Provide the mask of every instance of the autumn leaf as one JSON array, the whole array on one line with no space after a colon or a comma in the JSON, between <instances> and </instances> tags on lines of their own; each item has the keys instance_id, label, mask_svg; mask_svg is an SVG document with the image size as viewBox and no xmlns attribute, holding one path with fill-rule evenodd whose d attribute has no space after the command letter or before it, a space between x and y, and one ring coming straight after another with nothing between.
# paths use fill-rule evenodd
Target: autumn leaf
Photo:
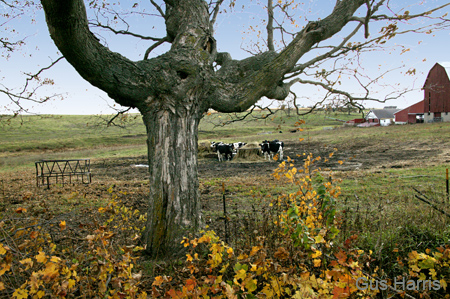
<instances>
[{"instance_id":1,"label":"autumn leaf","mask_svg":"<svg viewBox=\"0 0 450 299\"><path fill-rule=\"evenodd\" d=\"M252 256L256 254L261 248L262 247L257 246L253 246L249 256L251 257Z\"/></svg>"},{"instance_id":2,"label":"autumn leaf","mask_svg":"<svg viewBox=\"0 0 450 299\"><path fill-rule=\"evenodd\" d=\"M192 279L187 279L186 282L186 287L188 291L190 291L194 290L194 289L196 285L196 281Z\"/></svg>"},{"instance_id":3,"label":"autumn leaf","mask_svg":"<svg viewBox=\"0 0 450 299\"><path fill-rule=\"evenodd\" d=\"M59 225L61 231L65 229L66 227L66 221L61 221Z\"/></svg>"},{"instance_id":4,"label":"autumn leaf","mask_svg":"<svg viewBox=\"0 0 450 299\"><path fill-rule=\"evenodd\" d=\"M45 270L43 272L44 276L43 274L42 280L48 283L49 282L51 281L59 275L59 271L57 268L56 264L52 263L47 263Z\"/></svg>"},{"instance_id":5,"label":"autumn leaf","mask_svg":"<svg viewBox=\"0 0 450 299\"><path fill-rule=\"evenodd\" d=\"M13 292L13 297L19 299L24 299L28 298L28 291L26 290L20 289L16 289L14 293Z\"/></svg>"},{"instance_id":6,"label":"autumn leaf","mask_svg":"<svg viewBox=\"0 0 450 299\"><path fill-rule=\"evenodd\" d=\"M187 258L186 257L186 261L191 262L193 261L193 257L189 254L186 254Z\"/></svg>"},{"instance_id":7,"label":"autumn leaf","mask_svg":"<svg viewBox=\"0 0 450 299\"><path fill-rule=\"evenodd\" d=\"M446 279L442 279L438 282L440 282L440 285L445 291L447 287L447 284L445 280Z\"/></svg>"},{"instance_id":8,"label":"autumn leaf","mask_svg":"<svg viewBox=\"0 0 450 299\"><path fill-rule=\"evenodd\" d=\"M316 250L312 255L312 258L316 258L322 255L322 252L320 250Z\"/></svg>"},{"instance_id":9,"label":"autumn leaf","mask_svg":"<svg viewBox=\"0 0 450 299\"><path fill-rule=\"evenodd\" d=\"M252 292L256 290L257 288L257 280L255 279L251 279L246 283L245 288L250 292Z\"/></svg>"},{"instance_id":10,"label":"autumn leaf","mask_svg":"<svg viewBox=\"0 0 450 299\"><path fill-rule=\"evenodd\" d=\"M27 258L22 260L19 262L23 265L26 265L26 269L24 270L27 270L33 266L33 262L31 258Z\"/></svg>"},{"instance_id":11,"label":"autumn leaf","mask_svg":"<svg viewBox=\"0 0 450 299\"><path fill-rule=\"evenodd\" d=\"M235 279L239 279L244 280L246 278L247 274L245 269L241 269L239 270L238 270L235 276Z\"/></svg>"},{"instance_id":12,"label":"autumn leaf","mask_svg":"<svg viewBox=\"0 0 450 299\"><path fill-rule=\"evenodd\" d=\"M345 261L346 261L347 257L346 253L344 251L340 250L337 254L336 252L335 255L338 260L339 264L344 265Z\"/></svg>"},{"instance_id":13,"label":"autumn leaf","mask_svg":"<svg viewBox=\"0 0 450 299\"><path fill-rule=\"evenodd\" d=\"M5 252L7 252L5 248L4 248L2 243L0 243L0 254L3 255L7 253Z\"/></svg>"},{"instance_id":14,"label":"autumn leaf","mask_svg":"<svg viewBox=\"0 0 450 299\"><path fill-rule=\"evenodd\" d=\"M321 260L319 259L315 259L313 260L314 266L315 267L320 267L321 263Z\"/></svg>"},{"instance_id":15,"label":"autumn leaf","mask_svg":"<svg viewBox=\"0 0 450 299\"><path fill-rule=\"evenodd\" d=\"M27 211L27 209L25 208L20 207L16 209L15 212L20 214L21 213L26 213Z\"/></svg>"},{"instance_id":16,"label":"autumn leaf","mask_svg":"<svg viewBox=\"0 0 450 299\"><path fill-rule=\"evenodd\" d=\"M47 261L47 257L44 252L40 251L38 255L36 256L35 257L37 261L37 262L41 263L45 263Z\"/></svg>"},{"instance_id":17,"label":"autumn leaf","mask_svg":"<svg viewBox=\"0 0 450 299\"><path fill-rule=\"evenodd\" d=\"M32 231L30 234L30 238L32 239L36 239L36 237L40 234L36 231Z\"/></svg>"},{"instance_id":18,"label":"autumn leaf","mask_svg":"<svg viewBox=\"0 0 450 299\"><path fill-rule=\"evenodd\" d=\"M274 254L274 255L277 259L284 260L288 258L289 256L289 252L283 247L279 247L275 253Z\"/></svg>"}]
</instances>

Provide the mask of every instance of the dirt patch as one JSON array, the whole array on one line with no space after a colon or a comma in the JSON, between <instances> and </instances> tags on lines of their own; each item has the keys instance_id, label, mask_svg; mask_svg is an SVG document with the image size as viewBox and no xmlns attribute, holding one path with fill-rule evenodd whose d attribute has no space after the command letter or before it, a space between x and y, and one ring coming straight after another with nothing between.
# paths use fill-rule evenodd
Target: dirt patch
<instances>
[{"instance_id":1,"label":"dirt patch","mask_svg":"<svg viewBox=\"0 0 450 299\"><path fill-rule=\"evenodd\" d=\"M390 140L388 144L370 143L360 143L346 144L336 149L334 146L311 142L285 142L284 157L290 157L296 167L302 167L306 153L312 153L314 157L321 156L321 160L316 166L337 171L368 169L399 168L422 166L428 163L444 163L450 161L450 143L439 140L431 144L426 144L416 141L406 143ZM239 159L231 161L218 162L215 154L200 156L198 166L200 179L233 177L237 176L242 177L269 174L278 166L277 161L268 161L261 157L247 161L243 159ZM132 167L136 165L148 164L145 156L125 158L111 158L92 162L92 172L99 180L118 179L122 181L131 180L146 180L148 176L148 169L144 167ZM329 157L332 152L333 156Z\"/></svg>"}]
</instances>

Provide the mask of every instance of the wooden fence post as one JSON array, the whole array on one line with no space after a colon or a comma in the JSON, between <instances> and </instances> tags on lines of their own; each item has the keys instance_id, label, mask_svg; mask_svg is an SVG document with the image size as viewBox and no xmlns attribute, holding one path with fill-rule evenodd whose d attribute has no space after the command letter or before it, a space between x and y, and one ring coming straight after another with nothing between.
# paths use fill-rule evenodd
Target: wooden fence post
<instances>
[{"instance_id":1,"label":"wooden fence post","mask_svg":"<svg viewBox=\"0 0 450 299\"><path fill-rule=\"evenodd\" d=\"M446 172L446 189L447 199L447 203L449 200L449 170L447 167Z\"/></svg>"},{"instance_id":2,"label":"wooden fence post","mask_svg":"<svg viewBox=\"0 0 450 299\"><path fill-rule=\"evenodd\" d=\"M222 188L223 198L223 202L224 220L225 238L225 243L228 244L228 227L228 218L226 210L226 202L225 189L224 182L222 182Z\"/></svg>"}]
</instances>

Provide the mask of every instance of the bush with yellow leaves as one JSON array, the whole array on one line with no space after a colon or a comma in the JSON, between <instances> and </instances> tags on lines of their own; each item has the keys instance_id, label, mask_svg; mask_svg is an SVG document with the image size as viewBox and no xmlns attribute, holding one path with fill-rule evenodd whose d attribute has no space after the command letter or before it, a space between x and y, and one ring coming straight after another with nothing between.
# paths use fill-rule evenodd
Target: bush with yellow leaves
<instances>
[{"instance_id":1,"label":"bush with yellow leaves","mask_svg":"<svg viewBox=\"0 0 450 299\"><path fill-rule=\"evenodd\" d=\"M140 273L134 273L135 253L143 248L133 245L145 222L145 217L137 211L133 211L117 202L117 195L113 194L108 206L98 209L96 221L104 221L103 225L98 224L94 230L83 238L75 238L68 234L64 234L69 224L62 220L51 220L47 221L27 216L25 208L17 212L19 217L4 219L0 222L0 297L17 298L41 298L45 297L60 298L146 298L147 294L139 289L139 283ZM124 242L114 245L112 240L121 238ZM59 233L58 241L54 241ZM123 244L128 241L128 246Z\"/></svg>"},{"instance_id":2,"label":"bush with yellow leaves","mask_svg":"<svg viewBox=\"0 0 450 299\"><path fill-rule=\"evenodd\" d=\"M183 245L189 249L183 271L189 273L189 278L185 279L181 288L173 288L172 277L159 276L154 279L152 297L167 296L173 298L286 298L344 298L352 295L362 298L369 298L376 294L376 290L359 290L356 285L357 278L362 277L370 278L363 272L363 264L370 260L362 250L350 249L351 240L347 240L346 247L340 248L333 244L338 232L335 216L336 212L336 202L341 190L329 180L325 180L317 170L312 170L311 165L320 159L308 155L301 170L296 169L289 158L287 162L282 162L272 175L276 178L296 187L297 191L279 196L271 202L271 207L278 212L271 214L276 233L271 235L272 240L268 241L268 236L262 235L258 237L259 245L241 249L237 252L219 239L213 231L206 231L200 238L183 239Z\"/></svg>"}]
</instances>

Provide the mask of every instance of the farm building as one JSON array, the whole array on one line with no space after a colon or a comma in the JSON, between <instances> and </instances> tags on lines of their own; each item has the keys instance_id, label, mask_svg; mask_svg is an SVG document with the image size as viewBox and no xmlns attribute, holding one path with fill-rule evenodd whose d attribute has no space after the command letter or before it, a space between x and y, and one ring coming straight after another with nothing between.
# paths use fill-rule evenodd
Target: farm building
<instances>
[{"instance_id":1,"label":"farm building","mask_svg":"<svg viewBox=\"0 0 450 299\"><path fill-rule=\"evenodd\" d=\"M395 124L419 123L424 123L424 102L423 100L395 113Z\"/></svg>"},{"instance_id":2,"label":"farm building","mask_svg":"<svg viewBox=\"0 0 450 299\"><path fill-rule=\"evenodd\" d=\"M401 124L410 123L450 121L450 71L450 62L444 62L440 63L436 63L430 70L423 86L424 94L424 98L422 101L415 104L400 111L395 114L395 123Z\"/></svg>"},{"instance_id":3,"label":"farm building","mask_svg":"<svg viewBox=\"0 0 450 299\"><path fill-rule=\"evenodd\" d=\"M386 107L383 109L376 109L370 110L367 114L365 118L367 122L371 125L375 125L378 124L381 126L387 126L394 123L394 113L398 112L400 110L393 106L388 106L390 107Z\"/></svg>"}]
</instances>

